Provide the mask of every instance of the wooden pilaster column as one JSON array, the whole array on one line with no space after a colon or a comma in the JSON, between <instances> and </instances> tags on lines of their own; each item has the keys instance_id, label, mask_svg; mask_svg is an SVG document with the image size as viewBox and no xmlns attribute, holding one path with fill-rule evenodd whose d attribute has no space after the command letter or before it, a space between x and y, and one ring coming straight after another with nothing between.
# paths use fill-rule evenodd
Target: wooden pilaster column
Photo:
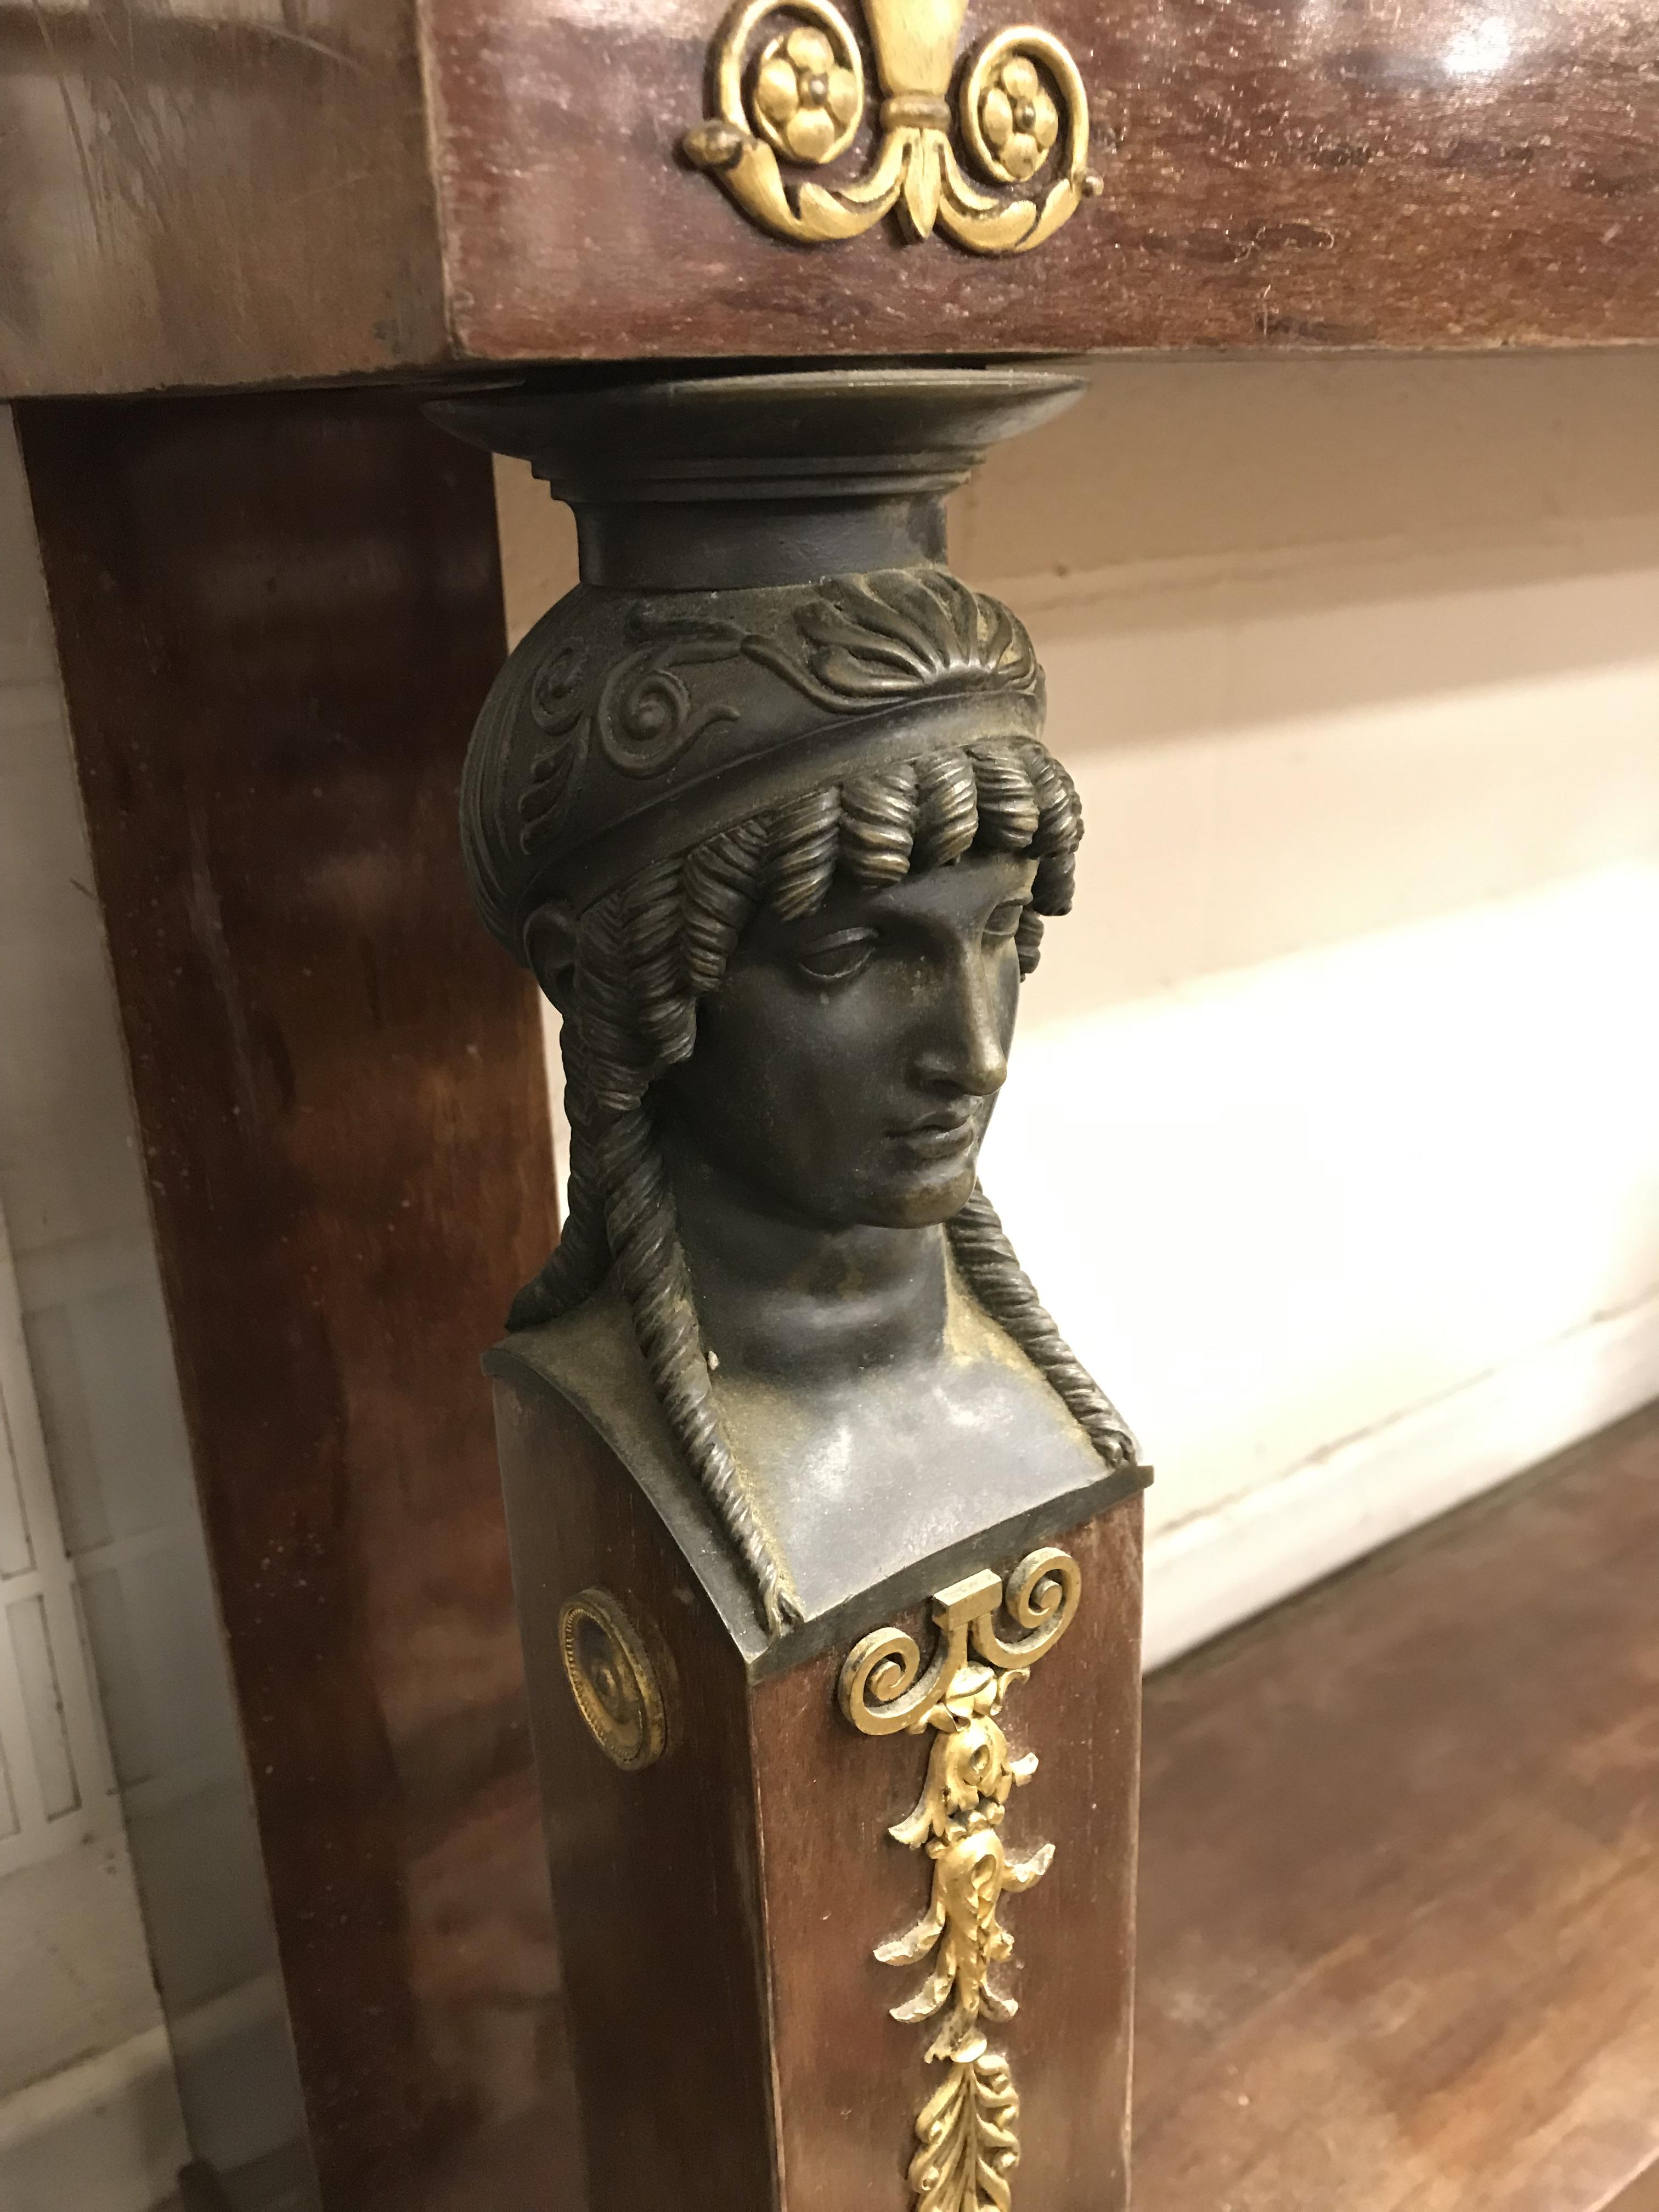
<instances>
[{"instance_id":1,"label":"wooden pilaster column","mask_svg":"<svg viewBox=\"0 0 1659 2212\"><path fill-rule=\"evenodd\" d=\"M455 799L465 729L505 648L489 461L433 431L403 396L336 392L22 405L18 410L123 1026L191 1441L241 1720L286 2001L326 2212L409 2203L411 2175L464 2174L476 2137L531 2100L552 1978L495 1455L477 1353L555 1231L538 1026L528 988L478 941L456 857Z\"/></svg>"}]
</instances>

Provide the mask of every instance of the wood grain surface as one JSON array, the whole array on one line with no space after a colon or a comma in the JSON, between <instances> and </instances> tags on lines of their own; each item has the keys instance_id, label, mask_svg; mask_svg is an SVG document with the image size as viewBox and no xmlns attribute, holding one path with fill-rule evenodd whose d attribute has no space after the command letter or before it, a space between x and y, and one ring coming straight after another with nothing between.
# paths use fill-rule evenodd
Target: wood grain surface
<instances>
[{"instance_id":1,"label":"wood grain surface","mask_svg":"<svg viewBox=\"0 0 1659 2212\"><path fill-rule=\"evenodd\" d=\"M1150 2212L1594 2212L1644 2203L1659 2146L1659 1413L1654 1410L1152 1680L1147 1684L1136 2094L1136 2200Z\"/></svg>"},{"instance_id":2,"label":"wood grain surface","mask_svg":"<svg viewBox=\"0 0 1659 2212\"><path fill-rule=\"evenodd\" d=\"M1156 2212L1659 2212L1659 1742L1655 1736L1659 1521L1659 1412L1637 1419L1170 1669L1147 1684L1138 1977L1134 2203ZM581 2205L573 2129L502 2130L493 2195L441 2191L432 2212L537 2212L541 2204ZM1025 1950L1042 1886L1010 1909ZM1036 1820L1052 1770L1043 1771L1018 1810Z\"/></svg>"},{"instance_id":3,"label":"wood grain surface","mask_svg":"<svg viewBox=\"0 0 1659 2212\"><path fill-rule=\"evenodd\" d=\"M712 2212L774 2203L763 1876L756 1834L747 1688L741 1657L647 1502L608 1447L561 1397L497 1382L496 1417L554 1899L561 1942L581 2143L568 2147L560 2171L582 2162L586 2212ZM617 1599L652 1656L666 1711L667 1752L637 1772L617 1769L595 1743L568 1688L557 1626L563 1600L596 1584Z\"/></svg>"},{"instance_id":4,"label":"wood grain surface","mask_svg":"<svg viewBox=\"0 0 1659 2212\"><path fill-rule=\"evenodd\" d=\"M1659 337L1659 16L1626 0L1540 0L1511 9L1475 0L970 0L963 46L1012 21L1036 20L1069 44L1089 88L1103 194L1033 254L986 260L943 243L904 244L891 222L857 242L802 249L762 233L678 152L683 132L703 118L708 58L725 0L252 0L230 15L133 0L113 19L90 0L0 0L0 395L247 384L538 361L1099 350L1117 348L1601 344ZM853 176L868 159L869 130L841 167Z\"/></svg>"},{"instance_id":5,"label":"wood grain surface","mask_svg":"<svg viewBox=\"0 0 1659 2212\"><path fill-rule=\"evenodd\" d=\"M1019 2003L1017 2017L991 2032L1021 2101L1015 2203L1042 2212L1124 2212L1129 2201L1127 2167L1139 1755L1141 1502L1137 1497L1056 1539L1080 1566L1084 1595L1076 1624L1010 1692L1003 1719L1012 1749L1038 1757L1035 1778L1010 1798L1004 1835L1014 1854L1053 1842L1054 1863L1031 1891L1006 1898L1000 1916L1016 1947L997 1978ZM927 1907L933 1869L924 1853L901 1847L887 1832L915 1809L927 1773L932 1735L864 1738L848 1727L835 1704L842 1648L762 1686L754 1707L757 1788L768 1871L768 1917L787 2212L908 2212L902 2169L915 2148L915 2117L942 2077L924 2054L938 2023L902 2025L890 2015L925 1979L927 1965L901 1968L875 1960L872 1947L914 1925ZM931 1652L936 1633L923 1606L895 1620ZM987 1559L1005 1576L1018 1557Z\"/></svg>"},{"instance_id":6,"label":"wood grain surface","mask_svg":"<svg viewBox=\"0 0 1659 2212\"><path fill-rule=\"evenodd\" d=\"M1618 0L1543 0L1514 11L1447 0L1127 0L1104 9L1094 0L971 0L963 46L1011 21L1037 21L1068 43L1090 91L1103 193L1036 252L988 261L934 240L905 245L893 224L847 245L800 249L763 234L675 152L682 131L702 117L706 54L722 7L703 0L433 0L426 15L453 325L461 351L495 362L539 356L1075 350L1125 347L1596 343L1659 335L1659 16Z\"/></svg>"},{"instance_id":7,"label":"wood grain surface","mask_svg":"<svg viewBox=\"0 0 1659 2212\"><path fill-rule=\"evenodd\" d=\"M233 9L174 6L170 0L126 0L114 11L94 0L0 0L0 393L100 392L195 386L238 386L404 368L441 358L447 350L442 277L411 0L246 0Z\"/></svg>"},{"instance_id":8,"label":"wood grain surface","mask_svg":"<svg viewBox=\"0 0 1659 2212\"><path fill-rule=\"evenodd\" d=\"M931 1737L865 1738L842 1718L835 1696L845 1644L751 1687L718 1616L631 1479L578 1413L556 1396L501 1382L496 1395L514 1556L582 2112L589 2212L718 2212L780 2203L790 2212L906 2212L915 2117L940 2078L923 2060L931 2030L890 2018L924 1974L876 1961L872 1948L923 1914L931 1863L887 1835L921 1795ZM1055 1843L1054 1863L1036 1888L1004 1906L1017 1951L1003 1974L1021 2010L998 2034L1022 2101L1020 2196L1049 2212L1123 2212L1126 2186L1139 1690L1140 1502L1133 1498L1062 1539L1084 1573L1079 1621L1012 1693L1006 1717L1014 1747L1038 1753L1040 1772L1008 1808L1013 1844ZM596 1747L569 1692L556 1630L563 1599L596 1583L618 1599L655 1659L667 1709L668 1751L641 1771L620 1771ZM571 2202L574 2159L568 2146L542 2173L549 2204ZM898 1618L932 1650L926 1607Z\"/></svg>"},{"instance_id":9,"label":"wood grain surface","mask_svg":"<svg viewBox=\"0 0 1659 2212\"><path fill-rule=\"evenodd\" d=\"M504 650L489 462L431 430L406 400L343 393L198 401L42 403L19 411L135 1097L191 1446L248 1756L289 2013L328 2212L360 2212L439 2160L465 2168L469 2140L537 2101L556 1981L488 1396L477 1358L553 1234L548 1124L537 1020L526 987L478 933L458 860L455 797L466 729Z\"/></svg>"}]
</instances>

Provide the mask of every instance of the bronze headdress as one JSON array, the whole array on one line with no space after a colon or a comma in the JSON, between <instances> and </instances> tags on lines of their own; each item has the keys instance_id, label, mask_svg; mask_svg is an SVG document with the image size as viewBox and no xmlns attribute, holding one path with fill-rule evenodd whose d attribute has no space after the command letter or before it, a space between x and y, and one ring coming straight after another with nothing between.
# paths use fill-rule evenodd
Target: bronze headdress
<instances>
[{"instance_id":1,"label":"bronze headdress","mask_svg":"<svg viewBox=\"0 0 1659 2212\"><path fill-rule=\"evenodd\" d=\"M526 457L578 514L584 582L538 623L510 656L480 716L463 787L463 844L482 913L493 933L522 960L522 925L540 902L557 895L580 910L638 867L809 785L980 736L1037 737L1044 715L1042 675L1023 624L944 568L943 495L965 477L988 444L1060 410L1080 386L1052 370L843 370L833 377L795 373L450 403L433 410L451 429Z\"/></svg>"}]
</instances>

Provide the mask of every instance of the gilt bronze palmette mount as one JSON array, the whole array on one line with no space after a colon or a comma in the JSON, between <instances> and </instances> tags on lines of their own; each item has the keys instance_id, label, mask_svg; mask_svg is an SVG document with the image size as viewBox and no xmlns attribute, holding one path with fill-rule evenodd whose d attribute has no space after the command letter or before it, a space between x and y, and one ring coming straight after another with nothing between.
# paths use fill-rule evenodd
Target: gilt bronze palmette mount
<instances>
[{"instance_id":1,"label":"gilt bronze palmette mount","mask_svg":"<svg viewBox=\"0 0 1659 2212\"><path fill-rule=\"evenodd\" d=\"M941 1642L925 1674L915 1639L893 1628L866 1635L848 1656L839 1683L843 1714L864 1734L935 1731L923 1791L912 1814L889 1831L897 1843L926 1851L934 1866L928 1909L908 1932L876 1948L877 1959L901 1966L933 1960L919 1988L891 2013L904 2024L944 2017L925 2052L927 2062L948 2063L948 2075L921 2106L908 2178L919 2212L1010 2212L1012 2173L1019 2160L1019 2104L1006 2058L989 2049L984 2022L1010 2021L1018 2005L992 1978L992 1968L1012 1955L1014 1939L998 1917L1002 1895L1030 1889L1049 1869L1053 1844L1011 1856L1000 1832L1010 1793L1036 1774L1036 1754L1012 1755L999 1719L1008 1692L1071 1626L1080 1600L1080 1572L1069 1553L1050 1547L1030 1554L1004 1584L994 1572L978 1572L935 1595L934 1613ZM1003 1607L1021 1632L1006 1638L996 1628Z\"/></svg>"},{"instance_id":2,"label":"gilt bronze palmette mount","mask_svg":"<svg viewBox=\"0 0 1659 2212\"><path fill-rule=\"evenodd\" d=\"M875 155L863 175L848 181L803 179L792 193L784 167L820 170L849 153L866 118L866 89L861 45L846 15L830 0L740 0L720 34L713 53L714 113L684 139L687 157L721 181L741 208L766 228L800 244L855 238L896 210L908 234L924 240L939 228L960 246L987 255L1026 252L1048 240L1102 184L1091 168L1088 96L1073 55L1050 32L1026 24L1000 30L976 50L963 71L954 109L950 96L967 0L862 0L881 90ZM957 125L973 167L994 189L975 182L958 159L951 132Z\"/></svg>"}]
</instances>

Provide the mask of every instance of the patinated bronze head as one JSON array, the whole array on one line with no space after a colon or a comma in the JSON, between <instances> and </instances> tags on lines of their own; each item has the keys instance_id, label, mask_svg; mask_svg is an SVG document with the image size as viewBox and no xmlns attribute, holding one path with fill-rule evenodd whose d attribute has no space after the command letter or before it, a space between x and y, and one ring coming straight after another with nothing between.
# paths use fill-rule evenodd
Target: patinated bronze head
<instances>
[{"instance_id":1,"label":"patinated bronze head","mask_svg":"<svg viewBox=\"0 0 1659 2212\"><path fill-rule=\"evenodd\" d=\"M673 1196L671 1158L689 1156L746 1193L762 1214L831 1229L945 1230L961 1279L1048 1382L1109 1465L1133 1460L1133 1440L1043 1312L975 1178L977 1151L1004 1073L1020 981L1036 963L1044 917L1067 911L1082 820L1073 781L1042 744L1042 677L1023 625L943 566L942 495L989 440L1065 403L1075 386L1048 372L879 372L724 380L452 410L452 426L533 456L581 521L585 580L519 644L482 713L466 765L461 814L465 851L481 915L561 1008L571 1146L568 1219L558 1249L513 1306L512 1328L544 1324L589 1298L614 1269L672 1433L748 1566L773 1627L789 1618L791 1601L723 1428ZM583 454L606 450L605 507L583 499Z\"/></svg>"}]
</instances>

